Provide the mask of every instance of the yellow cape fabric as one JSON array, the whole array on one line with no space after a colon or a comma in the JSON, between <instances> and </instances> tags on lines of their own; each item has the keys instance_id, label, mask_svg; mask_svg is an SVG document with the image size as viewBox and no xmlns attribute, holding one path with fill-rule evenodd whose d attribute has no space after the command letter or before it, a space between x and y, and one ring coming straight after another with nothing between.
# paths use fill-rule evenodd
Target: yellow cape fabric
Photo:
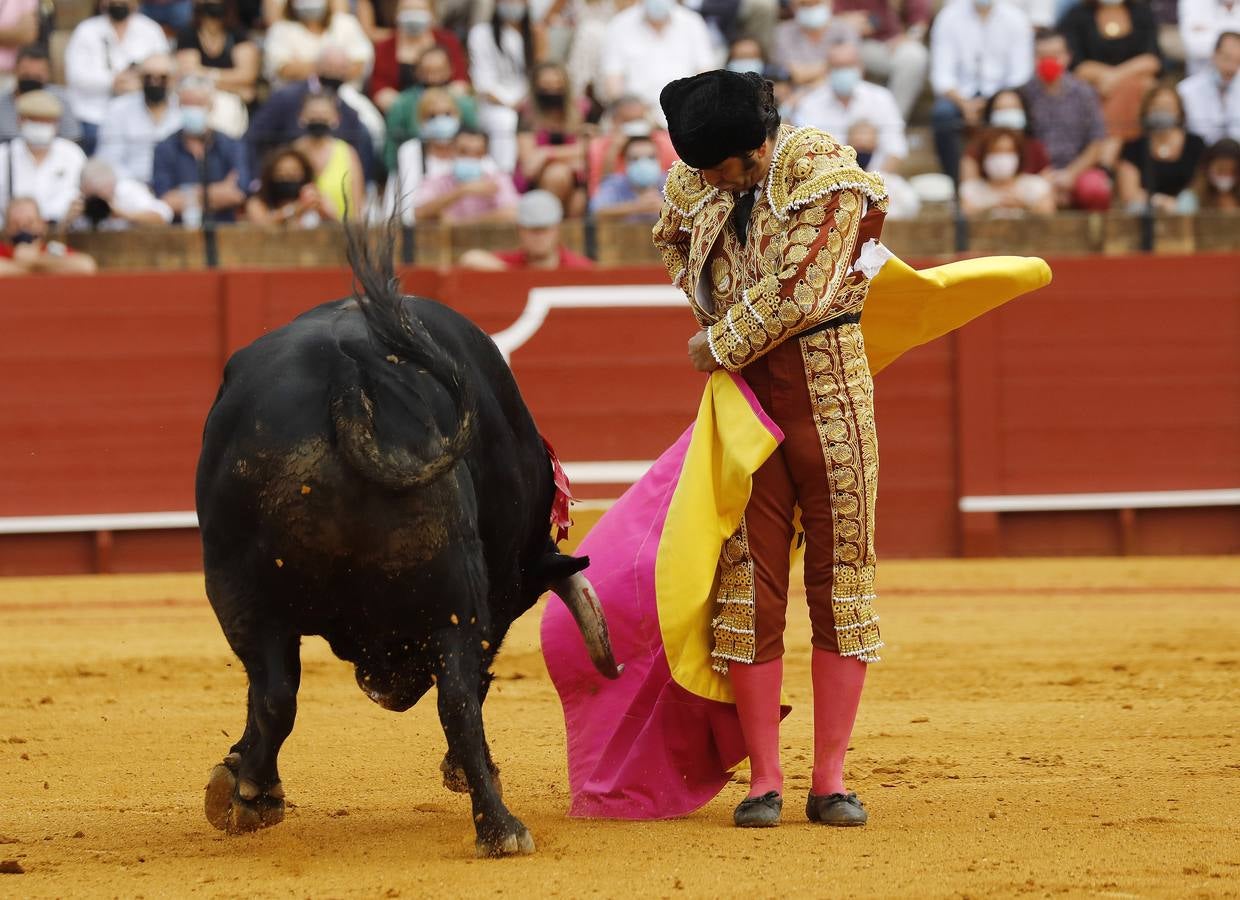
<instances>
[{"instance_id":1,"label":"yellow cape fabric","mask_svg":"<svg viewBox=\"0 0 1240 900\"><path fill-rule=\"evenodd\" d=\"M752 476L777 446L779 441L728 373L716 370L705 389L679 479L668 510L656 557L655 582L660 629L671 675L680 686L701 697L731 703L734 699L728 679L711 668L713 597L718 558L722 544L737 528L750 495ZM953 262L919 272L893 256L874 278L866 301L862 328L871 372L876 374L906 351L948 333L989 310L1051 282L1051 270L1043 259L1024 257L989 257Z\"/></svg>"}]
</instances>

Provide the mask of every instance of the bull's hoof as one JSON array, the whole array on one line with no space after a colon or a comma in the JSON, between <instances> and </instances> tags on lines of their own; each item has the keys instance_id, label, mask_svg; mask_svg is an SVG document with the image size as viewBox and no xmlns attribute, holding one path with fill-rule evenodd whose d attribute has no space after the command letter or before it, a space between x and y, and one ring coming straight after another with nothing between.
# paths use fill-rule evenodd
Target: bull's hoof
<instances>
[{"instance_id":1,"label":"bull's hoof","mask_svg":"<svg viewBox=\"0 0 1240 900\"><path fill-rule=\"evenodd\" d=\"M443 776L443 785L447 790L457 793L470 793L470 788L463 767L454 764L446 754L440 765L440 770ZM503 790L498 767L491 762L490 769L495 789L498 795L502 797Z\"/></svg>"},{"instance_id":2,"label":"bull's hoof","mask_svg":"<svg viewBox=\"0 0 1240 900\"><path fill-rule=\"evenodd\" d=\"M210 773L204 796L204 811L207 819L214 827L230 834L247 833L278 824L284 817L284 803L282 786L278 784L264 794L260 794L257 786L249 782L238 783L237 775L227 759L224 763L215 766Z\"/></svg>"},{"instance_id":3,"label":"bull's hoof","mask_svg":"<svg viewBox=\"0 0 1240 900\"><path fill-rule=\"evenodd\" d=\"M514 818L513 827L492 835L479 835L476 841L476 854L478 858L495 858L520 855L529 855L535 853L535 843L528 829Z\"/></svg>"}]
</instances>

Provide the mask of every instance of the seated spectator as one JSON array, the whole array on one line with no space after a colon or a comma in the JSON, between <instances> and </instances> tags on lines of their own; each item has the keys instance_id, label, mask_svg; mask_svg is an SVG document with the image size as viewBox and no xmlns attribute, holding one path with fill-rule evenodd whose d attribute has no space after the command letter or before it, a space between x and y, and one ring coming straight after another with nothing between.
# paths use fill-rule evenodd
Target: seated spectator
<instances>
[{"instance_id":1,"label":"seated spectator","mask_svg":"<svg viewBox=\"0 0 1240 900\"><path fill-rule=\"evenodd\" d=\"M490 22L480 22L470 29L467 40L471 79L478 99L480 124L490 137L491 154L505 171L512 171L516 163L516 133L518 121L518 112L528 95L529 79L536 61L536 50L527 0L496 0L494 13Z\"/></svg>"},{"instance_id":2,"label":"seated spectator","mask_svg":"<svg viewBox=\"0 0 1240 900\"><path fill-rule=\"evenodd\" d=\"M167 54L155 54L138 65L141 92L121 95L108 101L104 120L99 129L96 156L110 164L118 175L147 184L151 183L154 147L181 128L180 112L170 88L173 74L172 60Z\"/></svg>"},{"instance_id":3,"label":"seated spectator","mask_svg":"<svg viewBox=\"0 0 1240 900\"><path fill-rule=\"evenodd\" d=\"M832 5L834 20L850 27L861 40L861 56L866 76L872 80L884 82L894 97L902 119L907 121L925 85L929 66L929 52L924 42L933 9L929 0L908 0L902 4L887 0L836 0Z\"/></svg>"},{"instance_id":4,"label":"seated spectator","mask_svg":"<svg viewBox=\"0 0 1240 900\"><path fill-rule=\"evenodd\" d=\"M563 245L560 228L563 216L562 209L557 198L548 191L534 190L522 196L517 206L518 246L515 250L493 252L476 249L470 250L462 255L459 265L465 268L492 271L521 270L588 269L594 266L593 261L570 250Z\"/></svg>"},{"instance_id":5,"label":"seated spectator","mask_svg":"<svg viewBox=\"0 0 1240 900\"><path fill-rule=\"evenodd\" d=\"M585 210L584 182L585 151L586 145L581 132L583 117L580 102L570 93L567 74L563 67L554 63L544 63L534 68L531 97L521 121L518 134L518 164L513 179L520 191L538 188L554 193L570 216L580 216Z\"/></svg>"},{"instance_id":6,"label":"seated spectator","mask_svg":"<svg viewBox=\"0 0 1240 900\"><path fill-rule=\"evenodd\" d=\"M600 219L624 219L630 221L655 221L662 207L663 199L662 192L668 172L660 163L657 146L648 135L629 138L623 149L624 171L607 175L590 201L590 211Z\"/></svg>"},{"instance_id":7,"label":"seated spectator","mask_svg":"<svg viewBox=\"0 0 1240 900\"><path fill-rule=\"evenodd\" d=\"M484 132L463 130L456 137L453 144L455 156L451 171L428 176L421 181L413 197L416 220L422 222L443 222L449 224L475 224L489 222L509 222L514 219L518 196L510 177L501 171L487 153L487 138Z\"/></svg>"},{"instance_id":8,"label":"seated spectator","mask_svg":"<svg viewBox=\"0 0 1240 900\"><path fill-rule=\"evenodd\" d=\"M0 90L7 91L18 76L15 73L18 53L21 48L35 43L39 37L39 0L10 0L0 5Z\"/></svg>"},{"instance_id":9,"label":"seated spectator","mask_svg":"<svg viewBox=\"0 0 1240 900\"><path fill-rule=\"evenodd\" d=\"M388 210L399 207L405 225L413 223L413 205L411 200L424 178L451 172L455 161L455 137L462 129L479 130L462 119L453 96L443 88L431 88L422 93L417 112L419 138L407 140L395 150L396 161L389 184Z\"/></svg>"},{"instance_id":10,"label":"seated spectator","mask_svg":"<svg viewBox=\"0 0 1240 900\"><path fill-rule=\"evenodd\" d=\"M768 66L761 44L752 38L740 38L731 44L725 66L728 70L739 74L752 73L766 76Z\"/></svg>"},{"instance_id":11,"label":"seated spectator","mask_svg":"<svg viewBox=\"0 0 1240 900\"><path fill-rule=\"evenodd\" d=\"M345 80L360 88L373 63L373 47L356 18L348 12L332 8L330 0L288 0L281 18L269 26L263 48L264 70L267 80L276 88L309 79L315 72L323 44L327 42L342 48L348 57L349 65Z\"/></svg>"},{"instance_id":12,"label":"seated spectator","mask_svg":"<svg viewBox=\"0 0 1240 900\"><path fill-rule=\"evenodd\" d=\"M936 98L931 114L936 149L943 171L954 180L959 180L962 135L965 130L984 123L985 99L1004 89L1020 88L1033 75L1033 32L1027 16L1006 0L950 0L935 19L931 32L931 82Z\"/></svg>"},{"instance_id":13,"label":"seated spectator","mask_svg":"<svg viewBox=\"0 0 1240 900\"><path fill-rule=\"evenodd\" d=\"M88 160L82 169L79 196L70 207L67 219L72 230L120 231L136 226L157 226L170 224L175 216L169 206L156 198L145 184L131 178L119 177L108 163L97 158Z\"/></svg>"},{"instance_id":14,"label":"seated spectator","mask_svg":"<svg viewBox=\"0 0 1240 900\"><path fill-rule=\"evenodd\" d=\"M882 159L879 155L880 129L865 119L858 119L851 126L846 134L846 143L856 151L858 164L863 170L881 173L888 193L887 218L891 220L912 219L917 217L921 204L916 191L907 180L894 172L882 170Z\"/></svg>"},{"instance_id":15,"label":"seated spectator","mask_svg":"<svg viewBox=\"0 0 1240 900\"><path fill-rule=\"evenodd\" d=\"M972 217L988 214L999 216L1031 213L1047 215L1055 213L1055 199L1049 181L1039 175L1025 174L1019 172L1022 146L1025 139L1023 134L1009 129L990 129L983 134L979 147L981 158L980 177L963 181L960 186L960 201L963 214Z\"/></svg>"},{"instance_id":16,"label":"seated spectator","mask_svg":"<svg viewBox=\"0 0 1240 900\"><path fill-rule=\"evenodd\" d=\"M178 92L182 128L155 147L153 166L152 189L159 198L169 205L182 222L192 224L199 216L207 215L216 222L233 222L247 195L250 177L244 144L210 129L208 114L212 101L213 88L210 81L200 76L189 76L181 82Z\"/></svg>"},{"instance_id":17,"label":"seated spectator","mask_svg":"<svg viewBox=\"0 0 1240 900\"><path fill-rule=\"evenodd\" d=\"M1048 151L1042 141L1033 136L1023 95L1017 90L1003 90L988 99L984 108L983 121L988 129L1005 130L1021 134L1019 172L1023 174L1041 174L1050 166ZM974 140L967 149L961 165L961 180L965 181L980 177L980 138Z\"/></svg>"},{"instance_id":18,"label":"seated spectator","mask_svg":"<svg viewBox=\"0 0 1240 900\"><path fill-rule=\"evenodd\" d=\"M32 91L21 96L17 103L19 136L0 147L0 212L5 208L10 197L28 197L36 200L40 217L48 222L59 223L65 220L70 205L77 195L80 174L87 157L77 145L56 135L62 112L61 102L52 94L45 91Z\"/></svg>"},{"instance_id":19,"label":"seated spectator","mask_svg":"<svg viewBox=\"0 0 1240 900\"><path fill-rule=\"evenodd\" d=\"M260 72L260 53L258 47L241 28L238 21L236 0L197 0L193 7L193 19L191 25L177 33L176 44L178 69L183 74L196 73L207 68L214 77L217 90L228 92L251 104L255 100L257 83Z\"/></svg>"},{"instance_id":20,"label":"seated spectator","mask_svg":"<svg viewBox=\"0 0 1240 900\"><path fill-rule=\"evenodd\" d=\"M666 172L678 158L666 130L652 125L648 109L642 99L632 95L625 95L616 100L608 109L602 120L601 134L590 139L588 151L588 189L591 194L597 191L602 180L609 175L625 171L623 153L629 139L633 137L650 137L658 148L660 165Z\"/></svg>"},{"instance_id":21,"label":"seated spectator","mask_svg":"<svg viewBox=\"0 0 1240 900\"><path fill-rule=\"evenodd\" d=\"M1208 148L1203 155L1199 167L1199 172L1192 189L1198 210L1240 212L1240 142L1230 138L1224 138Z\"/></svg>"},{"instance_id":22,"label":"seated spectator","mask_svg":"<svg viewBox=\"0 0 1240 900\"><path fill-rule=\"evenodd\" d=\"M322 92L338 86L342 96L345 92L344 79L349 62L339 49L329 44L319 56L316 72L306 79L285 86L273 92L251 120L245 139L251 171L256 168L256 162L274 150L291 143L303 133L300 124L302 105L307 94ZM376 167L372 134L364 125L357 111L346 102L339 109L340 125L336 135L349 143L359 155L368 181L375 179ZM350 87L351 92L360 95Z\"/></svg>"},{"instance_id":23,"label":"seated spectator","mask_svg":"<svg viewBox=\"0 0 1240 900\"><path fill-rule=\"evenodd\" d=\"M59 242L46 240L48 225L40 214L37 201L29 197L18 196L13 199L5 213L5 224L0 245L0 276L47 274L92 274L98 269L95 260L87 254L78 253Z\"/></svg>"},{"instance_id":24,"label":"seated spectator","mask_svg":"<svg viewBox=\"0 0 1240 900\"><path fill-rule=\"evenodd\" d=\"M315 172L310 160L301 152L290 146L272 152L265 163L256 192L246 201L246 213L248 221L259 225L301 228L316 228L324 221L340 220L340 212L325 200L315 184Z\"/></svg>"},{"instance_id":25,"label":"seated spectator","mask_svg":"<svg viewBox=\"0 0 1240 900\"><path fill-rule=\"evenodd\" d=\"M17 124L16 101L21 95L36 90L44 90L53 94L61 101L63 112L58 127L58 136L75 142L81 138L81 126L69 107L66 90L60 85L50 84L51 68L47 50L40 45L27 45L17 52L14 73L15 79L12 91L0 91L0 142L17 136Z\"/></svg>"},{"instance_id":26,"label":"seated spectator","mask_svg":"<svg viewBox=\"0 0 1240 900\"><path fill-rule=\"evenodd\" d=\"M875 149L875 166L886 172L895 172L908 154L905 126L894 97L887 88L863 80L860 48L855 42L845 41L833 45L828 53L829 72L826 82L804 94L793 109L792 123L799 126L812 126L826 131L842 142L854 123L861 120L872 122L879 130L878 145Z\"/></svg>"},{"instance_id":27,"label":"seated spectator","mask_svg":"<svg viewBox=\"0 0 1240 900\"><path fill-rule=\"evenodd\" d=\"M843 21L837 21L832 18L832 4L827 0L791 0L792 19L779 23L775 28L770 62L788 73L794 89L794 96L823 82L827 72L827 54L832 45L843 41L856 40L858 36L855 30Z\"/></svg>"},{"instance_id":28,"label":"seated spectator","mask_svg":"<svg viewBox=\"0 0 1240 900\"><path fill-rule=\"evenodd\" d=\"M82 124L82 147L88 154L94 151L98 128L104 119L107 103L111 97L141 90L141 82L136 66L150 56L168 53L168 40L160 26L147 16L137 13L137 0L106 0L102 7L103 13L83 20L73 31L65 49L66 78L71 109Z\"/></svg>"},{"instance_id":29,"label":"seated spectator","mask_svg":"<svg viewBox=\"0 0 1240 900\"><path fill-rule=\"evenodd\" d=\"M305 134L293 143L293 147L309 159L315 174L315 186L329 207L336 211L336 218L344 218L346 209L348 218L352 219L360 217L365 199L365 181L360 160L355 150L336 134L340 124L339 101L331 92L308 94L303 103L300 122Z\"/></svg>"},{"instance_id":30,"label":"seated spectator","mask_svg":"<svg viewBox=\"0 0 1240 900\"><path fill-rule=\"evenodd\" d=\"M1106 2L1102 0L1083 0L1064 14L1058 28L1068 42L1073 73L1094 88L1101 99L1108 135L1119 140L1127 140L1139 132L1138 111L1142 98L1161 69L1161 60L1157 40L1157 26L1148 5L1137 0Z\"/></svg>"},{"instance_id":31,"label":"seated spectator","mask_svg":"<svg viewBox=\"0 0 1240 900\"><path fill-rule=\"evenodd\" d=\"M1214 143L1225 137L1240 139L1240 67L1240 33L1228 32L1219 36L1211 62L1202 70L1180 82L1178 91L1184 106L1188 131L1199 134L1207 143Z\"/></svg>"},{"instance_id":32,"label":"seated spectator","mask_svg":"<svg viewBox=\"0 0 1240 900\"><path fill-rule=\"evenodd\" d=\"M1029 134L1045 144L1051 167L1045 173L1055 190L1057 207L1104 210L1110 206L1111 180L1101 166L1111 166L1115 162L1104 158L1106 132L1098 97L1092 88L1066 70L1070 57L1065 39L1055 31L1040 32L1036 44L1036 76L1025 85L1022 91L1029 118Z\"/></svg>"},{"instance_id":33,"label":"seated spectator","mask_svg":"<svg viewBox=\"0 0 1240 900\"><path fill-rule=\"evenodd\" d=\"M423 83L418 80L417 67L426 52L435 48L441 49L447 58L451 72L449 80L467 87L469 80L468 65L463 48L454 34L438 25L431 0L399 0L396 12L396 29L393 35L375 44L375 63L369 86L369 95L379 109L386 114L402 91Z\"/></svg>"},{"instance_id":34,"label":"seated spectator","mask_svg":"<svg viewBox=\"0 0 1240 900\"><path fill-rule=\"evenodd\" d=\"M1178 211L1178 197L1192 182L1205 149L1205 144L1201 137L1186 130L1184 123L1184 110L1176 90L1169 86L1155 86L1145 97L1140 112L1144 132L1142 136L1124 144L1116 176L1117 197L1130 212L1140 212L1148 206L1156 211L1172 213Z\"/></svg>"},{"instance_id":35,"label":"seated spectator","mask_svg":"<svg viewBox=\"0 0 1240 900\"><path fill-rule=\"evenodd\" d=\"M384 162L389 171L396 171L396 156L398 148L409 141L419 137L419 121L423 120L422 103L426 94L434 90L439 98L432 105L452 105L449 114L458 118L464 127L475 129L480 127L477 102L468 92L447 89L456 83L451 80L451 65L447 52L436 46L423 53L415 70L415 84L401 91L388 110L386 118L386 139L384 149ZM438 108L434 114L443 113Z\"/></svg>"},{"instance_id":36,"label":"seated spectator","mask_svg":"<svg viewBox=\"0 0 1240 900\"><path fill-rule=\"evenodd\" d=\"M1188 74L1194 75L1207 68L1221 36L1226 33L1240 33L1240 0L1179 0L1179 25L1185 50L1185 58Z\"/></svg>"},{"instance_id":37,"label":"seated spectator","mask_svg":"<svg viewBox=\"0 0 1240 900\"><path fill-rule=\"evenodd\" d=\"M656 121L664 125L659 98L662 88L671 80L692 75L718 67L718 57L709 31L700 14L672 0L644 0L616 13L605 32L602 68L604 78L603 99L612 100L626 94L636 95L646 103Z\"/></svg>"}]
</instances>

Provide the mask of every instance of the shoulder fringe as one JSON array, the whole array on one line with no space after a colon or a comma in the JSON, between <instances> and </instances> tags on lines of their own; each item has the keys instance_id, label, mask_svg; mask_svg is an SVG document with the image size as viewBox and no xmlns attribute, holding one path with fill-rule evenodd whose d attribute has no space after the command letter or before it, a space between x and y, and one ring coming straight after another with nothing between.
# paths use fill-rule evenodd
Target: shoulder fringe
<instances>
[{"instance_id":1,"label":"shoulder fringe","mask_svg":"<svg viewBox=\"0 0 1240 900\"><path fill-rule=\"evenodd\" d=\"M867 172L857 165L855 152L851 147L837 143L827 132L807 127L791 129L782 135L776 146L766 184L766 196L772 210L779 220L786 220L791 213L815 202L833 192L844 190L857 190L881 208L885 209L887 198L885 185L880 174Z\"/></svg>"}]
</instances>

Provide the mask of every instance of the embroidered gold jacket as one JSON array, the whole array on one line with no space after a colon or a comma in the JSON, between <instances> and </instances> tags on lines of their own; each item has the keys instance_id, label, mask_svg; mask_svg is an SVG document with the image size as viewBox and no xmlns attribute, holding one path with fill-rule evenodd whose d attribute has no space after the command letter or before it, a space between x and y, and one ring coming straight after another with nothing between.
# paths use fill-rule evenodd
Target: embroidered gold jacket
<instances>
[{"instance_id":1,"label":"embroidered gold jacket","mask_svg":"<svg viewBox=\"0 0 1240 900\"><path fill-rule=\"evenodd\" d=\"M652 234L674 284L684 291L699 322L707 328L710 350L719 364L728 370L738 370L794 335L831 318L861 308L868 285L863 275L849 272L859 250L858 232L869 205L886 210L886 191L881 177L858 167L855 151L818 129L781 127L766 182L753 207L745 246L741 246L733 228L725 228L735 203L732 193L711 188L697 171L678 161L668 174L663 210Z\"/></svg>"}]
</instances>

